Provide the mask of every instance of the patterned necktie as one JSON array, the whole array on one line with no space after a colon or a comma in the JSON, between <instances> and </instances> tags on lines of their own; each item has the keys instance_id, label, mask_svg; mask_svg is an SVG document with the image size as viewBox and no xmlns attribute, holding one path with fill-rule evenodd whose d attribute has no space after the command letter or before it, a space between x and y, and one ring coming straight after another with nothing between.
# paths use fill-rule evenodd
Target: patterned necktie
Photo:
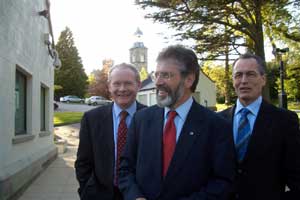
<instances>
[{"instance_id":1,"label":"patterned necktie","mask_svg":"<svg viewBox=\"0 0 300 200\"><path fill-rule=\"evenodd\" d=\"M120 165L120 157L124 149L126 142L127 131L126 118L128 114L127 111L122 111L120 114L120 120L118 128L117 145L117 153L116 166L115 181L115 185L118 185L118 176Z\"/></svg>"},{"instance_id":2,"label":"patterned necktie","mask_svg":"<svg viewBox=\"0 0 300 200\"><path fill-rule=\"evenodd\" d=\"M177 114L176 111L170 111L168 114L168 119L164 129L163 136L163 176L165 177L174 152L176 144L176 127L174 122L174 118L175 118Z\"/></svg>"},{"instance_id":3,"label":"patterned necktie","mask_svg":"<svg viewBox=\"0 0 300 200\"><path fill-rule=\"evenodd\" d=\"M250 124L248 119L247 116L250 112L247 108L243 108L240 112L241 113L241 117L239 121L236 144L236 149L238 157L238 161L241 162L243 159L246 152L248 143L250 138Z\"/></svg>"}]
</instances>

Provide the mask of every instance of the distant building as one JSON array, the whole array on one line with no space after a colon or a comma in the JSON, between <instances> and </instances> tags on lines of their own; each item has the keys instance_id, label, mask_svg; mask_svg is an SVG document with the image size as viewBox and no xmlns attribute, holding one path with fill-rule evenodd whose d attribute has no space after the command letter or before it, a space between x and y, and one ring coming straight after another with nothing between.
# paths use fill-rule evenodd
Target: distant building
<instances>
[{"instance_id":1,"label":"distant building","mask_svg":"<svg viewBox=\"0 0 300 200\"><path fill-rule=\"evenodd\" d=\"M145 68L146 72L148 71L148 49L145 47L143 42L142 41L142 37L143 33L142 32L138 27L136 31L134 34L136 36L137 40L133 45L132 49L131 47L130 50L130 63L134 65L138 70L140 73L142 68Z\"/></svg>"},{"instance_id":2,"label":"distant building","mask_svg":"<svg viewBox=\"0 0 300 200\"><path fill-rule=\"evenodd\" d=\"M1 82L0 87L0 167L0 199L13 199L17 197L18 193L50 163L57 155L57 150L54 144L53 131L53 93L54 71L54 64L59 67L60 63L54 47L50 16L50 9L49 0L33 0L27 1L11 0L1 1L0 12L0 78Z\"/></svg>"},{"instance_id":3,"label":"distant building","mask_svg":"<svg viewBox=\"0 0 300 200\"><path fill-rule=\"evenodd\" d=\"M193 94L194 99L200 104L213 110L216 110L216 87L214 81L212 81L201 69L200 72L199 81L196 90ZM142 86L137 95L137 100L142 103L149 106L154 105L157 103L156 98L156 91L154 82L152 81L150 77L149 78L145 80L142 82Z\"/></svg>"}]
</instances>

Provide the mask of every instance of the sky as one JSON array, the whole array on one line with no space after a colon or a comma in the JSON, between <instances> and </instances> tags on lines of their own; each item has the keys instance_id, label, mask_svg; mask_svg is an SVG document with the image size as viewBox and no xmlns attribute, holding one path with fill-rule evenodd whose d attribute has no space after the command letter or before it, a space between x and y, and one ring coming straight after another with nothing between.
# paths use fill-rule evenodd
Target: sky
<instances>
[{"instance_id":1,"label":"sky","mask_svg":"<svg viewBox=\"0 0 300 200\"><path fill-rule=\"evenodd\" d=\"M155 60L157 55L166 45L178 43L170 38L171 32L166 25L155 23L150 19L145 19L143 15L147 12L134 4L134 0L50 0L51 17L55 43L57 43L60 33L68 26L71 30L73 34L75 45L79 51L79 55L82 59L83 65L86 73L89 74L95 69L101 69L103 60L108 58L113 59L115 64L123 62L129 62L129 50L137 39L134 34L138 26L143 33L141 40L148 49L148 72L155 70L156 65Z\"/></svg>"}]
</instances>

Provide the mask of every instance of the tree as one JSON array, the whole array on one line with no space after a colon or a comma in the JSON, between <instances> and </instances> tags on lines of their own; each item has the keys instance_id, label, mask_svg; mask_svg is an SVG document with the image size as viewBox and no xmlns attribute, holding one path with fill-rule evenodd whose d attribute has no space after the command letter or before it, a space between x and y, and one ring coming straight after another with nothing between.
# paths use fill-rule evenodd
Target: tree
<instances>
[{"instance_id":1,"label":"tree","mask_svg":"<svg viewBox=\"0 0 300 200\"><path fill-rule=\"evenodd\" d=\"M91 82L89 82L89 84L88 91L89 95L94 96L102 96L106 98L107 99L109 99L109 94L107 81L108 79L108 74L103 69L101 70L94 70L91 74L90 76L93 77Z\"/></svg>"},{"instance_id":2,"label":"tree","mask_svg":"<svg viewBox=\"0 0 300 200\"><path fill-rule=\"evenodd\" d=\"M64 31L62 31L59 38L56 46L56 50L58 51L59 56L61 60L62 66L60 69L55 71L55 85L59 85L63 88L55 91L55 96L76 95L80 97L83 97L86 91L87 83L87 76L84 71L83 67L82 62L77 49L74 43L73 35L70 29L67 26Z\"/></svg>"},{"instance_id":3,"label":"tree","mask_svg":"<svg viewBox=\"0 0 300 200\"><path fill-rule=\"evenodd\" d=\"M102 96L109 100L110 96L108 88L108 76L109 70L113 65L114 63L112 59L104 59L102 63L103 65L101 70L94 70L91 74L89 80L90 80L89 83L88 92L91 96L95 95L98 96Z\"/></svg>"},{"instance_id":4,"label":"tree","mask_svg":"<svg viewBox=\"0 0 300 200\"><path fill-rule=\"evenodd\" d=\"M228 95L227 99L231 101L230 102L226 102L228 104L232 104L235 99L235 95L234 90L232 84L232 79L226 79L226 76L225 71L223 66L219 65L215 65L210 61L208 61L204 63L202 69L204 73L216 83L217 92L216 97L217 95L217 102L220 103L225 103L225 101L227 95ZM229 73L231 73L231 70L229 70Z\"/></svg>"},{"instance_id":5,"label":"tree","mask_svg":"<svg viewBox=\"0 0 300 200\"><path fill-rule=\"evenodd\" d=\"M290 14L290 7L299 7L299 0L278 0L274 1L256 0L208 0L204 1L192 0L148 0L138 1L135 2L143 8L156 8L153 12L145 16L154 19L154 21L165 23L179 32L177 35L182 39L193 39L197 42L194 48L203 57L218 56L226 54L226 47L230 47L227 51L227 54L241 47L246 47L248 51L256 54L265 60L264 41L264 29L269 32L268 36L274 35L278 40L282 37L295 41L300 41L300 36L298 16ZM269 98L268 89L265 92L265 97Z\"/></svg>"},{"instance_id":6,"label":"tree","mask_svg":"<svg viewBox=\"0 0 300 200\"><path fill-rule=\"evenodd\" d=\"M139 72L140 76L141 81L142 81L148 78L148 74L145 68L146 67L142 67L140 73Z\"/></svg>"}]
</instances>

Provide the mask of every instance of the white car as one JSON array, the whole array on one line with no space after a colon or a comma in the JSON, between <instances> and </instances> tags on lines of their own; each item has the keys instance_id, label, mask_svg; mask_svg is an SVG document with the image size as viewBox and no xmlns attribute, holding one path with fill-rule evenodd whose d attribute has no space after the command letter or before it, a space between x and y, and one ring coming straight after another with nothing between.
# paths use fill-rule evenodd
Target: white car
<instances>
[{"instance_id":1,"label":"white car","mask_svg":"<svg viewBox=\"0 0 300 200\"><path fill-rule=\"evenodd\" d=\"M105 105L110 103L113 101L108 100L101 96L92 96L90 97L85 99L85 103L89 105Z\"/></svg>"},{"instance_id":2,"label":"white car","mask_svg":"<svg viewBox=\"0 0 300 200\"><path fill-rule=\"evenodd\" d=\"M71 102L76 103L84 103L84 99L82 99L74 95L67 95L69 96L65 96L60 98L60 102L64 102L69 103Z\"/></svg>"}]
</instances>

